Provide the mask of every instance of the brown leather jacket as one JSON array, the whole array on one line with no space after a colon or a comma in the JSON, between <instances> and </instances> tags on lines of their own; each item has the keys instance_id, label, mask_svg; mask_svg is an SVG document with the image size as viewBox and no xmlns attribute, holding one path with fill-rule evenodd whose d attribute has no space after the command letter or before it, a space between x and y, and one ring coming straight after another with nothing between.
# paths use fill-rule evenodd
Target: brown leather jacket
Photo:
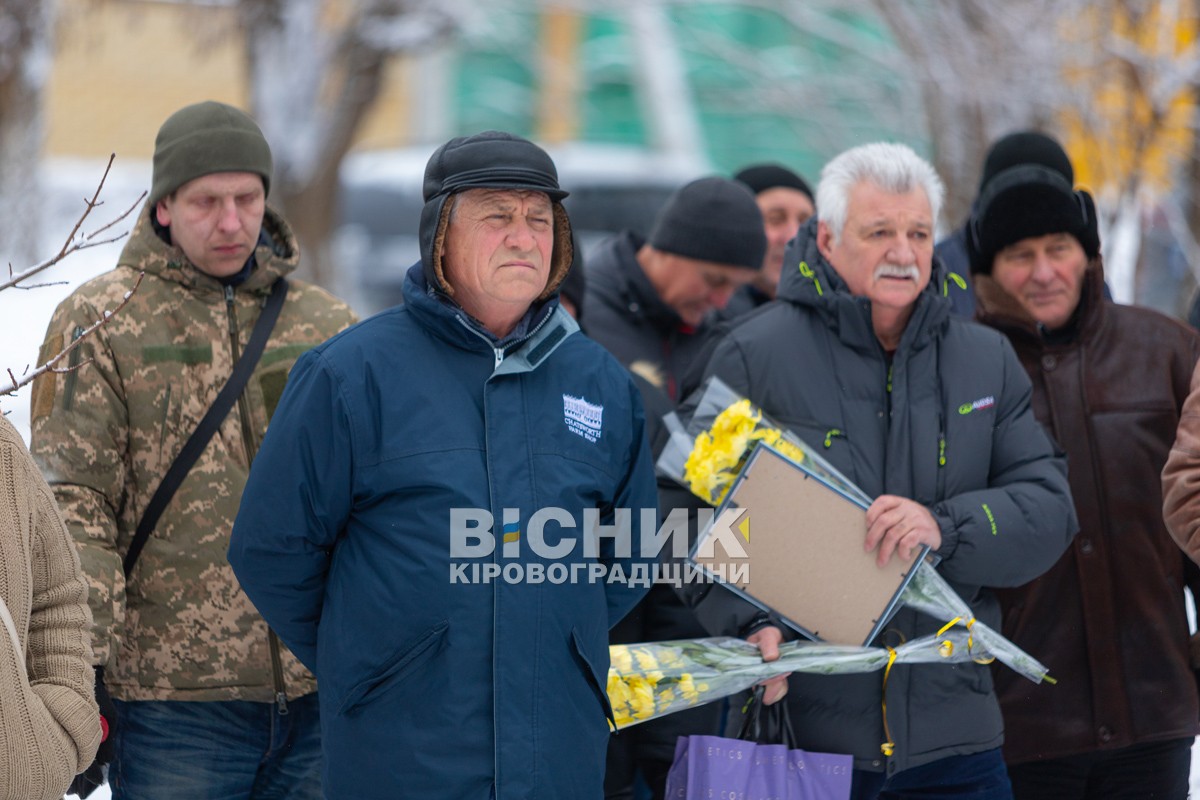
<instances>
[{"instance_id":1,"label":"brown leather jacket","mask_svg":"<svg viewBox=\"0 0 1200 800\"><path fill-rule=\"evenodd\" d=\"M1068 327L1074 336L1044 338L1016 303L988 276L975 277L979 320L1007 334L1032 381L1034 413L1067 453L1069 480L1080 525L1079 533L1062 558L1043 576L1021 587L998 592L1004 613L1003 633L1048 666L1058 685L1035 685L1009 670L997 669L994 674L1006 726L1005 759L1017 763L1195 736L1200 731L1197 689L1189 660L1189 639L1183 591L1188 562L1166 530L1162 519L1160 477L1200 351L1200 334L1152 310L1111 303L1102 297L1102 268L1098 259L1089 265L1079 311Z\"/></svg>"}]
</instances>

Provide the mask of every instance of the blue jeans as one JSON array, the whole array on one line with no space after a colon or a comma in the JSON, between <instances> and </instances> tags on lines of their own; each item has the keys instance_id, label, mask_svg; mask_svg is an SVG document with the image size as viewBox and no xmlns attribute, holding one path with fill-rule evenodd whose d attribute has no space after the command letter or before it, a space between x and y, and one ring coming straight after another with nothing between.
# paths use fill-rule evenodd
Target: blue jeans
<instances>
[{"instance_id":1,"label":"blue jeans","mask_svg":"<svg viewBox=\"0 0 1200 800\"><path fill-rule=\"evenodd\" d=\"M114 738L116 756L108 771L113 800L317 800L322 797L320 777L322 763L317 693L288 701L286 716L278 713L274 704L242 701L206 702L147 701L128 702L115 701L118 717Z\"/></svg>"},{"instance_id":2,"label":"blue jeans","mask_svg":"<svg viewBox=\"0 0 1200 800\"><path fill-rule=\"evenodd\" d=\"M923 800L927 798L955 798L959 800L1010 800L1014 797L1000 749L964 756L954 756L898 772L887 778L884 774L856 770L853 775L852 800Z\"/></svg>"}]
</instances>

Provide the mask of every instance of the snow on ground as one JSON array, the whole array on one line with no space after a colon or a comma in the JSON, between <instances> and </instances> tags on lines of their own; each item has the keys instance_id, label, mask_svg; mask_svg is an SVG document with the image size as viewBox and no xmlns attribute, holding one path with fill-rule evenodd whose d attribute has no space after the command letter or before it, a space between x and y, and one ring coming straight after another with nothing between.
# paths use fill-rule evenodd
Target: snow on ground
<instances>
[{"instance_id":1,"label":"snow on ground","mask_svg":"<svg viewBox=\"0 0 1200 800\"><path fill-rule=\"evenodd\" d=\"M1196 798L1200 798L1200 738L1198 738L1192 749L1192 761L1189 793L1189 797Z\"/></svg>"},{"instance_id":2,"label":"snow on ground","mask_svg":"<svg viewBox=\"0 0 1200 800\"><path fill-rule=\"evenodd\" d=\"M105 784L95 790L88 798L88 800L111 800L112 795L109 786ZM65 796L69 800L75 800L78 796L73 794L69 794Z\"/></svg>"},{"instance_id":3,"label":"snow on ground","mask_svg":"<svg viewBox=\"0 0 1200 800\"><path fill-rule=\"evenodd\" d=\"M48 322L57 304L80 284L113 266L123 244L125 240L76 252L38 277L33 283L54 283L25 291L11 290L0 292L0 375L6 368L18 376L34 368ZM57 159L43 165L45 202L40 259L49 258L58 251L84 208L84 198L90 198L105 168L102 161ZM81 233L86 234L109 222L135 202L141 192L150 186L150 162L116 162L107 180L101 198L104 203L91 214ZM29 433L29 387L25 387L14 397L0 397L0 408L28 441ZM1200 798L1200 742L1193 746L1191 796ZM132 226L132 216L98 238L128 231ZM111 800L109 788L104 785L88 800ZM32 265L12 264L13 269L18 272ZM0 264L8 260L0 253ZM0 383L8 384L7 374Z\"/></svg>"}]
</instances>

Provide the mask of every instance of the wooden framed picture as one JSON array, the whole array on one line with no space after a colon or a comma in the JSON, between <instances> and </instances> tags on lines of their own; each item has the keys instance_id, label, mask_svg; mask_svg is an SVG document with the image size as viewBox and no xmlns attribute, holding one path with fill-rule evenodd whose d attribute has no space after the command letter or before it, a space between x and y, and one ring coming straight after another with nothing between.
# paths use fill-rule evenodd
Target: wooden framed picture
<instances>
[{"instance_id":1,"label":"wooden framed picture","mask_svg":"<svg viewBox=\"0 0 1200 800\"><path fill-rule=\"evenodd\" d=\"M867 528L865 506L762 442L754 448L710 525L699 537L689 558L730 590L780 617L783 622L808 638L839 644L866 646L877 636L898 606L900 595L929 549L925 546L904 561L896 552L883 569L875 564L876 553L862 550Z\"/></svg>"}]
</instances>

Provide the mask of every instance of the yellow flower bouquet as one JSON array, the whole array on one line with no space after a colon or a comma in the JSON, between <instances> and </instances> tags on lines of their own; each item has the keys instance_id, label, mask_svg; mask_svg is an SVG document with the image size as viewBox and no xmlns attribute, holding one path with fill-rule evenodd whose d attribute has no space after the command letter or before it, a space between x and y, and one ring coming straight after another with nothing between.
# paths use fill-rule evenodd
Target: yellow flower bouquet
<instances>
[{"instance_id":1,"label":"yellow flower bouquet","mask_svg":"<svg viewBox=\"0 0 1200 800\"><path fill-rule=\"evenodd\" d=\"M846 674L887 670L896 663L950 663L988 660L1002 654L986 649L1004 637L979 636L983 625L969 626L956 619L937 633L890 648L843 646L803 640L782 643L778 661L762 662L758 647L738 638L724 637L610 646L611 664L607 681L607 693L618 729L735 694L765 679L791 672ZM1035 682L1047 678L1045 667L1026 655L1014 660L1008 652L1003 653L1007 663Z\"/></svg>"},{"instance_id":2,"label":"yellow flower bouquet","mask_svg":"<svg viewBox=\"0 0 1200 800\"><path fill-rule=\"evenodd\" d=\"M769 445L785 457L804 466L807 471L851 497L869 504L870 500L821 456L798 437L774 422L748 400L739 396L716 376L709 378L681 409L665 418L670 437L657 463L658 470L679 482L704 501L715 506L721 503L744 465L749 454L759 441ZM827 438L840 435L839 431L828 431Z\"/></svg>"}]
</instances>

